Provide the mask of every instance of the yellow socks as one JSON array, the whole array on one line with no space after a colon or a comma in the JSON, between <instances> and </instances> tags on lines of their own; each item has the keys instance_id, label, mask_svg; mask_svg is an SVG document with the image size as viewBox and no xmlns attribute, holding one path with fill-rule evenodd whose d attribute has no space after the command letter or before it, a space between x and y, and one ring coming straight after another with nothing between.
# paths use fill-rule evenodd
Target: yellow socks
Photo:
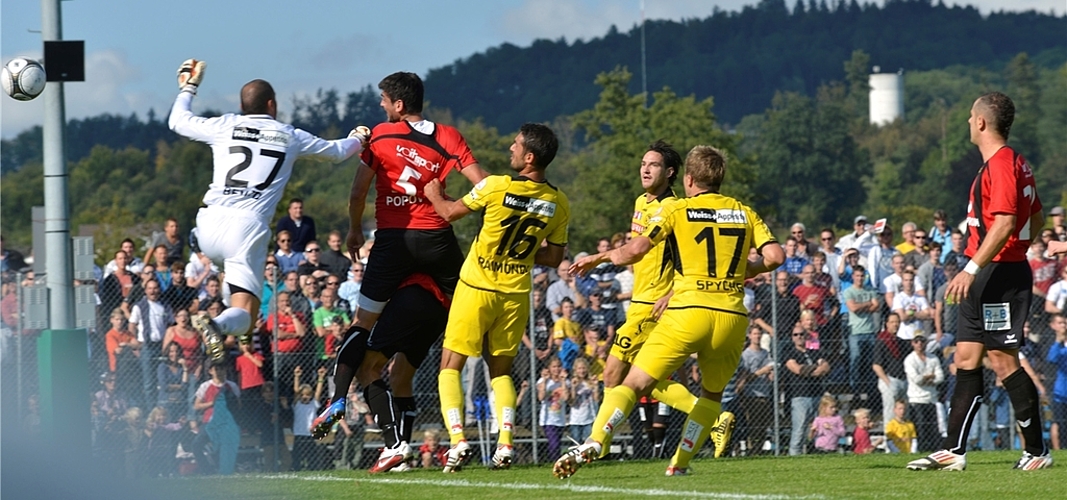
<instances>
[{"instance_id":1,"label":"yellow socks","mask_svg":"<svg viewBox=\"0 0 1067 500\"><path fill-rule=\"evenodd\" d=\"M465 439L464 430L464 399L459 370L452 369L442 369L439 374L439 395L441 410L449 437L451 445L454 446ZM511 399L514 401L514 391Z\"/></svg>"},{"instance_id":2,"label":"yellow socks","mask_svg":"<svg viewBox=\"0 0 1067 500\"><path fill-rule=\"evenodd\" d=\"M679 411L690 414L698 398L691 393L684 385L678 382L669 380L660 381L652 391L651 396L656 399Z\"/></svg>"},{"instance_id":3,"label":"yellow socks","mask_svg":"<svg viewBox=\"0 0 1067 500\"><path fill-rule=\"evenodd\" d=\"M517 404L517 397L513 381L510 376L501 376L491 379L491 386L495 396L495 410L498 421L499 432L498 445L513 445L512 438L515 408Z\"/></svg>"},{"instance_id":4,"label":"yellow socks","mask_svg":"<svg viewBox=\"0 0 1067 500\"><path fill-rule=\"evenodd\" d=\"M721 412L721 403L705 398L699 398L690 413L683 427L682 439L671 461L672 466L683 468L687 467L691 459L699 450L709 436L710 431Z\"/></svg>"},{"instance_id":5,"label":"yellow socks","mask_svg":"<svg viewBox=\"0 0 1067 500\"><path fill-rule=\"evenodd\" d=\"M609 449L615 428L625 420L636 404L637 397L634 391L628 387L621 385L610 390L606 395L593 424L591 434L589 439L602 444L602 452Z\"/></svg>"}]
</instances>

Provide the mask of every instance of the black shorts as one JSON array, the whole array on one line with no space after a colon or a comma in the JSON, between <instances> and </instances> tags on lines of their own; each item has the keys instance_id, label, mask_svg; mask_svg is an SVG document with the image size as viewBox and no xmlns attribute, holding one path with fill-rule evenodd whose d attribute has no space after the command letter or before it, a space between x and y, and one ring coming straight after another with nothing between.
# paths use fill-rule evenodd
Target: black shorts
<instances>
[{"instance_id":1,"label":"black shorts","mask_svg":"<svg viewBox=\"0 0 1067 500\"><path fill-rule=\"evenodd\" d=\"M434 230L384 229L376 230L374 243L369 255L366 270L360 291L360 307L372 312L381 312L386 302L392 299L402 281L413 273L420 272L430 276L444 294L450 296L454 293L464 258L462 251L451 228Z\"/></svg>"},{"instance_id":2,"label":"black shorts","mask_svg":"<svg viewBox=\"0 0 1067 500\"><path fill-rule=\"evenodd\" d=\"M1023 348L1026 341L1023 331L1023 326L1028 316L1032 293L1032 272L1029 263L1025 262L990 263L977 274L966 299L961 300L958 310L958 326L957 341L982 343L988 350L1007 350Z\"/></svg>"},{"instance_id":3,"label":"black shorts","mask_svg":"<svg viewBox=\"0 0 1067 500\"><path fill-rule=\"evenodd\" d=\"M367 344L369 350L380 352L390 359L397 353L403 353L411 365L418 368L425 359L429 350L443 334L447 321L448 311L432 293L417 285L401 288L386 307L368 339Z\"/></svg>"}]
</instances>

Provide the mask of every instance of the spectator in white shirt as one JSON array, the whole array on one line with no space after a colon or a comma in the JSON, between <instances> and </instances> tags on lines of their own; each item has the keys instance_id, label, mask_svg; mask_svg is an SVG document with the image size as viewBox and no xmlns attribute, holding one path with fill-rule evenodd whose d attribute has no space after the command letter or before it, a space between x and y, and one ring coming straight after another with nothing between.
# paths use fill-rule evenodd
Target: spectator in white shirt
<instances>
[{"instance_id":1,"label":"spectator in white shirt","mask_svg":"<svg viewBox=\"0 0 1067 500\"><path fill-rule=\"evenodd\" d=\"M894 296L892 310L901 317L902 323L897 336L906 340L910 340L917 335L925 335L925 329L922 322L933 319L933 312L925 298L915 293L915 274L910 271L903 271L901 291Z\"/></svg>"}]
</instances>

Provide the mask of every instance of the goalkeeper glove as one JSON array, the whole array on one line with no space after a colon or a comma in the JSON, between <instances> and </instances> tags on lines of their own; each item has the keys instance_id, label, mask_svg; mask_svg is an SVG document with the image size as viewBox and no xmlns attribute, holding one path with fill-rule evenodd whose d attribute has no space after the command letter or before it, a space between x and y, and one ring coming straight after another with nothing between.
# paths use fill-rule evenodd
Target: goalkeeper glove
<instances>
[{"instance_id":1,"label":"goalkeeper glove","mask_svg":"<svg viewBox=\"0 0 1067 500\"><path fill-rule=\"evenodd\" d=\"M188 59L182 63L177 72L178 84L181 91L186 91L196 95L198 86L202 81L206 65L205 61L199 61L195 59Z\"/></svg>"},{"instance_id":2,"label":"goalkeeper glove","mask_svg":"<svg viewBox=\"0 0 1067 500\"><path fill-rule=\"evenodd\" d=\"M361 150L365 149L371 137L371 131L367 126L360 125L355 128L349 133L348 138L351 139L355 138L359 140L361 144Z\"/></svg>"}]
</instances>

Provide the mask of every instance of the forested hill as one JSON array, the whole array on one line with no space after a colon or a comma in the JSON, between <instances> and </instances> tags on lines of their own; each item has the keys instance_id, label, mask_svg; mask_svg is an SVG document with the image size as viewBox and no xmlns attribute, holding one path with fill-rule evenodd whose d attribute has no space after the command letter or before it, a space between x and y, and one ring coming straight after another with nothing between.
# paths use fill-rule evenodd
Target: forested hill
<instances>
[{"instance_id":1,"label":"forested hill","mask_svg":"<svg viewBox=\"0 0 1067 500\"><path fill-rule=\"evenodd\" d=\"M739 12L716 11L704 19L648 22L645 29L648 89L654 91L667 86L680 95L715 96L715 112L720 122L737 124L743 116L765 111L776 91L796 91L810 96L821 83L841 78L841 61L847 60L854 49L864 50L883 71L936 69L954 65L977 65L998 69L1019 52L1027 52L1037 66L1052 67L1067 61L1067 18L1034 12L981 15L975 7L950 7L927 0L887 0L884 6L858 4L856 0L798 0L790 7L785 0L764 0ZM597 74L623 64L636 73L629 90L641 91L640 28L636 25L626 33L612 28L606 36L588 41L537 40L528 48L505 44L429 72L426 79L427 97L435 107L450 108L455 117L470 120L479 117L502 130L513 130L526 121L544 121L589 108L597 99L599 89L593 82Z\"/></svg>"}]
</instances>

